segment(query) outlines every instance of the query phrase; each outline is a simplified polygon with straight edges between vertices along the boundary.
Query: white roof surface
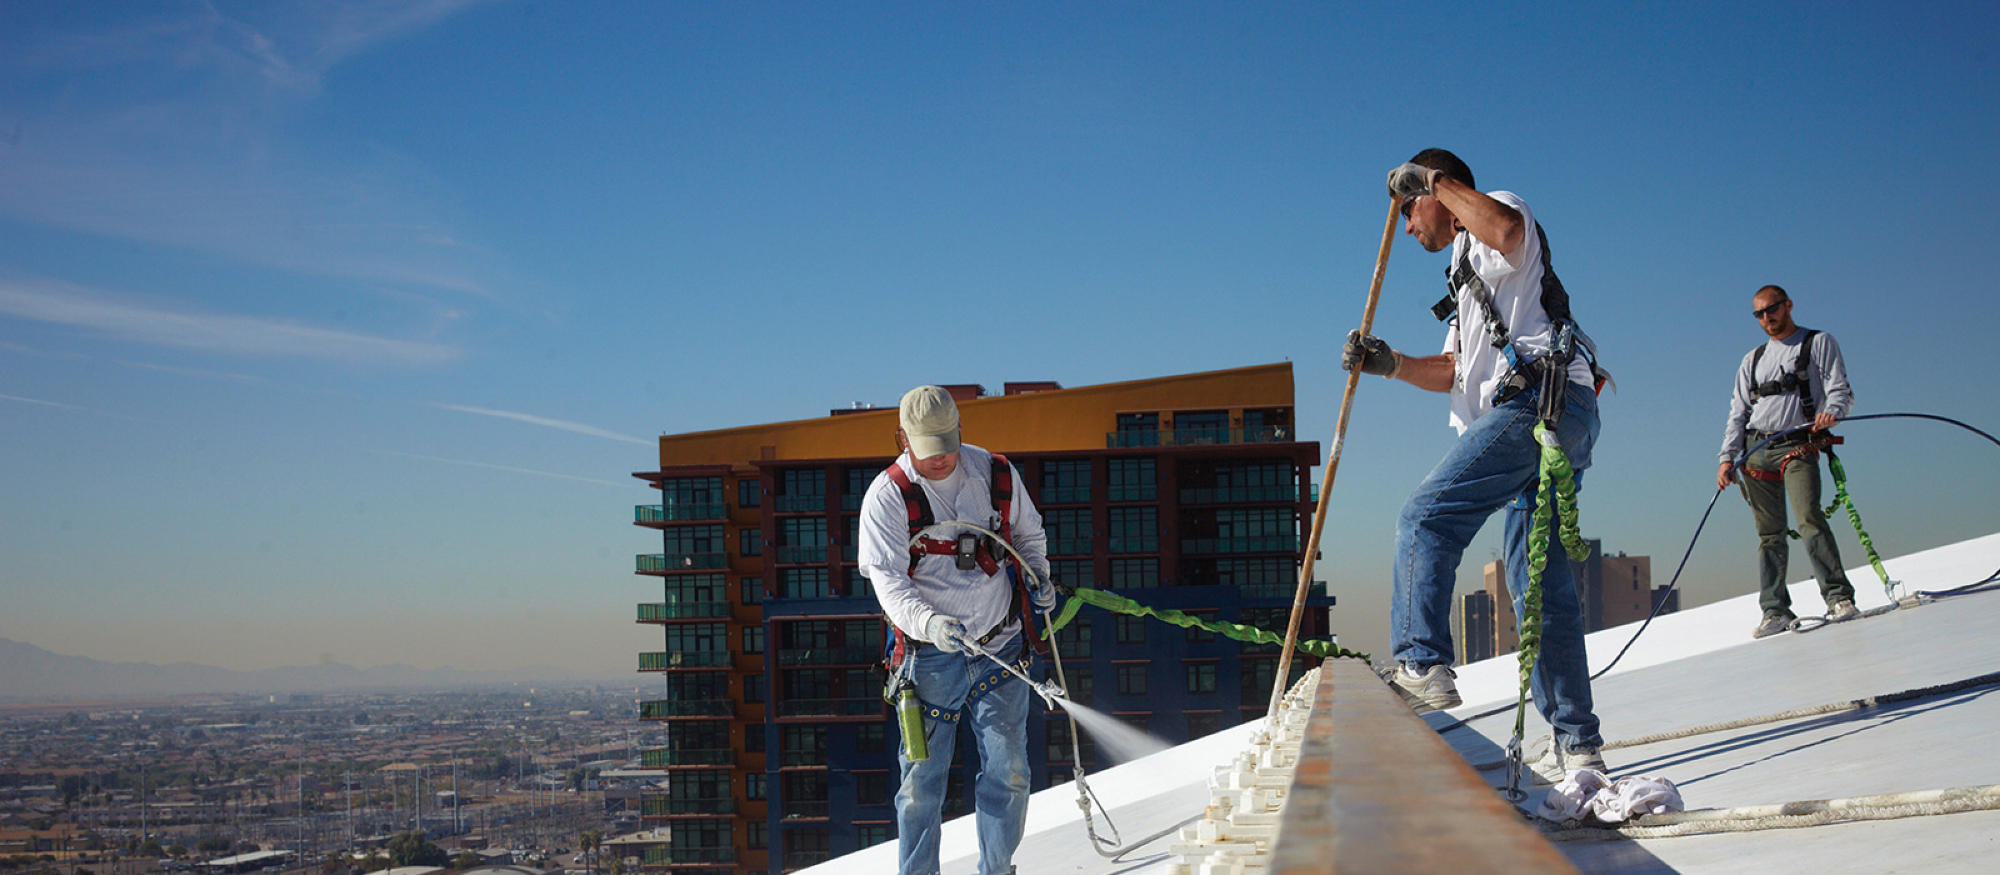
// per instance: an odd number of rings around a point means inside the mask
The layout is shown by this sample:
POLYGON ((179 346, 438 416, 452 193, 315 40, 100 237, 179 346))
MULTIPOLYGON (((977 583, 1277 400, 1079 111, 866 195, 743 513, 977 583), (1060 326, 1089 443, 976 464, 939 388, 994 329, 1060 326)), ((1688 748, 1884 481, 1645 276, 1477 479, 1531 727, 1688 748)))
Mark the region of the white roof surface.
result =
MULTIPOLYGON (((1851 622, 1753 641, 1748 634, 1761 616, 1754 593, 1658 618, 1611 672, 1592 687, 1607 744, 1669 731, 1931 686, 2000 671, 2000 590, 1954 597, 1851 622)), ((1668 778, 1678 786, 1690 811, 2000 783, 2000 687, 1988 686, 1930 698, 1605 751, 1612 774, 1668 778)), ((2000 812, 1973 812, 1780 830, 1639 840, 1563 842, 1558 846, 1583 871, 1593 873, 1840 873, 2000 871, 2000 812)), ((1261 722, 1241 725, 1090 777, 1088 782, 1128 843, 1200 817, 1209 800, 1208 775, 1242 749, 1261 722)), ((1176 858, 1165 853, 1172 833, 1111 860, 1097 853, 1085 833, 1072 784, 1033 794, 1025 839, 1014 860, 1020 871, 1036 873, 1163 873, 1176 858)), ((1470 721, 1444 737, 1473 764, 1500 760, 1511 728, 1517 669, 1512 654, 1459 669, 1458 685, 1466 704, 1449 716, 1470 721)), ((1908 592, 1945 590, 1985 578, 2000 567, 2000 533, 1888 561, 1887 570, 1908 592)), ((944 875, 972 875, 978 866, 971 815, 945 823, 941 845, 944 875)), ((821 875, 894 872, 897 845, 892 841, 800 871, 821 875)), ((1637 624, 1592 634, 1587 641, 1593 667, 1605 665, 1630 638, 1637 624)), ((1849 570, 1863 611, 1890 604, 1871 568, 1849 570)), ((1792 586, 1794 608, 1803 616, 1821 607, 1816 585, 1809 580, 1792 586)), ((1530 707, 1529 741, 1548 732, 1530 707)), ((1434 726, 1452 722, 1444 715, 1429 715, 1434 726)), ((1531 785, 1530 805, 1546 790, 1531 785)), ((1499 770, 1483 773, 1498 787, 1499 770)), ((1110 837, 1100 816, 1097 833, 1110 837)))

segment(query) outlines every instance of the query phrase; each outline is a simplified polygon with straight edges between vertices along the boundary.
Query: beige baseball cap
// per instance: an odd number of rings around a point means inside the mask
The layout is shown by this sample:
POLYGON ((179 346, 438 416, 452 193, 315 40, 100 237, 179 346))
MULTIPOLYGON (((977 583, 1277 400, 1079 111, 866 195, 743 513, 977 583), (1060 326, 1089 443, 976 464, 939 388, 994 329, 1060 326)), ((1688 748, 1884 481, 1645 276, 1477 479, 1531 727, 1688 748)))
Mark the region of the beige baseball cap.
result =
POLYGON ((950 393, 941 386, 929 385, 915 388, 904 395, 900 402, 899 423, 915 459, 925 459, 957 452, 960 447, 960 421, 958 409, 950 393))

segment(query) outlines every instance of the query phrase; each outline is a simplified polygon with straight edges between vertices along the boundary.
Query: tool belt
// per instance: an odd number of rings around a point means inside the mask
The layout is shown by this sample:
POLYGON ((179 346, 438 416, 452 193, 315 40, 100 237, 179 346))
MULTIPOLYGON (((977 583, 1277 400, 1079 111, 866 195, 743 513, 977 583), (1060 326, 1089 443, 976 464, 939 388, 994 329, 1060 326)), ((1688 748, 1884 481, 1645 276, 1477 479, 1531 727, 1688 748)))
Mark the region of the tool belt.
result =
MULTIPOLYGON (((1807 436, 1803 433, 1794 433, 1771 443, 1771 448, 1794 447, 1780 458, 1776 471, 1757 468, 1745 462, 1741 471, 1748 477, 1767 482, 1783 482, 1786 466, 1799 460, 1813 465, 1822 451, 1831 454, 1831 447, 1844 444, 1844 438, 1823 431, 1807 436)), ((1750 436, 1759 442, 1772 433, 1751 431, 1750 436)))

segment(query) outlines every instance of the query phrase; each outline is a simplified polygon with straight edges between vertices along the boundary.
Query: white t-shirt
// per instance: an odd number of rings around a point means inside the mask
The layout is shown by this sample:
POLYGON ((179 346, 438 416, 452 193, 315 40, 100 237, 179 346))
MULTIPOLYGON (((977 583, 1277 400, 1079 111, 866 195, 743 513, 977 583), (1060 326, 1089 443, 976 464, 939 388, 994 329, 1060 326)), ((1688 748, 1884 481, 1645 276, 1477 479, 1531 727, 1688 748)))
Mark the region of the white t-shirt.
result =
MULTIPOLYGON (((1534 216, 1524 201, 1511 192, 1495 191, 1488 195, 1520 212, 1526 233, 1515 261, 1510 263, 1501 253, 1466 232, 1459 233, 1451 250, 1452 271, 1467 251, 1471 267, 1490 289, 1495 308, 1514 339, 1517 355, 1530 358, 1547 352, 1551 342, 1551 322, 1541 304, 1542 247, 1534 216)), ((1486 330, 1487 320, 1481 303, 1464 289, 1458 289, 1458 315, 1448 330, 1443 352, 1456 355, 1456 376, 1451 392, 1451 425, 1461 433, 1492 408, 1492 400, 1507 369, 1504 356, 1492 344, 1486 330)), ((1595 384, 1588 363, 1580 355, 1570 363, 1569 380, 1587 387, 1595 384)))
MULTIPOLYGON (((858 565, 873 581, 876 597, 891 622, 909 635, 924 638, 930 618, 939 613, 959 620, 973 637, 983 635, 1007 618, 1013 591, 1005 573, 989 576, 977 568, 960 570, 954 556, 922 555, 914 577, 909 573, 909 524, 907 507, 897 484, 885 472, 876 476, 864 496, 859 527, 858 565)), ((960 460, 952 476, 943 481, 930 481, 914 470, 906 452, 895 461, 924 492, 937 522, 966 521, 998 533, 999 527, 991 496, 991 452, 970 444, 961 444, 960 460)), ((1046 536, 1040 515, 1015 469, 1011 519, 1012 544, 1042 577, 1047 574, 1046 536)), ((946 526, 925 535, 936 540, 954 540, 962 529, 946 526)), ((1009 634, 989 642, 989 646, 1003 645, 1009 634)))

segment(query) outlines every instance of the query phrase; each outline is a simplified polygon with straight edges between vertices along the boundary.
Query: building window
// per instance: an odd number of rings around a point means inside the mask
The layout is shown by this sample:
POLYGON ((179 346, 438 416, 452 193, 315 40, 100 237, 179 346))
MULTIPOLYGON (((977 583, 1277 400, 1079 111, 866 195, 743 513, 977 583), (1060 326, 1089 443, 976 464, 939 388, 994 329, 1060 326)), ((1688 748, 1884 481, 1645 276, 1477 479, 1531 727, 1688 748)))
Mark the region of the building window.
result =
POLYGON ((728 699, 728 673, 721 671, 701 671, 697 672, 674 673, 667 675, 665 687, 670 701, 689 702, 708 702, 728 699))
POLYGON ((746 837, 747 849, 752 850, 768 850, 768 822, 761 820, 749 820, 747 824, 746 837))
POLYGON ((863 724, 856 727, 856 736, 855 747, 857 754, 882 754, 886 748, 886 724, 876 723, 874 724, 863 724))
POLYGON ((1147 678, 1148 664, 1144 663, 1120 664, 1115 666, 1117 679, 1118 694, 1125 696, 1142 696, 1147 694, 1147 678))
POLYGON ((1179 446, 1225 444, 1230 443, 1229 424, 1229 415, 1227 411, 1176 412, 1174 419, 1174 443, 1179 446))
POLYGON ((1183 665, 1186 679, 1186 692, 1191 695, 1212 694, 1217 691, 1217 664, 1212 662, 1202 662, 1198 663, 1187 663, 1183 665))
POLYGON ((766 799, 766 786, 767 774, 763 772, 751 772, 746 775, 746 799, 750 801, 759 801, 766 799))
POLYGON ((1157 499, 1156 485, 1155 460, 1151 458, 1109 459, 1109 500, 1115 502, 1138 501, 1152 501, 1157 499))
MULTIPOLYGON (((684 557, 691 554, 721 553, 725 548, 724 527, 718 524, 671 527, 663 530, 664 550, 672 557, 684 557)), ((670 557, 669 566, 686 564, 670 557)))
POLYGON ((765 677, 761 675, 752 675, 744 677, 744 704, 762 704, 765 700, 765 677))
POLYGON ((1094 703, 1094 691, 1091 668, 1086 665, 1066 668, 1069 698, 1080 703, 1087 705, 1094 703))
POLYGON ((781 753, 781 767, 826 765, 826 727, 822 725, 782 725, 780 729, 781 753))
POLYGON ((1042 489, 1038 502, 1046 504, 1088 503, 1091 499, 1091 463, 1087 460, 1073 460, 1055 461, 1044 461, 1042 468, 1042 489))
POLYGON ((1054 559, 1050 561, 1050 575, 1057 583, 1074 588, 1095 588, 1093 560, 1054 559))
POLYGON ((669 652, 690 651, 726 651, 729 647, 727 640, 727 623, 684 623, 664 626, 665 650, 669 652))
POLYGON ((871 578, 857 567, 850 567, 846 569, 847 595, 851 597, 864 597, 873 598, 875 594, 871 578))
MULTIPOLYGON (((1289 628, 1290 616, 1290 609, 1285 607, 1244 607, 1239 610, 1239 623, 1270 632, 1282 637, 1289 628)), ((1257 644, 1245 643, 1241 648, 1246 652, 1274 652, 1282 645, 1274 644, 1257 644)))
POLYGON ((1110 552, 1114 554, 1127 553, 1150 553, 1158 551, 1157 506, 1139 506, 1135 507, 1114 507, 1109 509, 1110 535, 1110 552))
POLYGON ((1123 645, 1134 644, 1142 645, 1146 643, 1146 634, 1147 620, 1143 617, 1121 615, 1116 618, 1116 643, 1123 645))
POLYGON ((1089 733, 1083 733, 1080 746, 1072 744, 1069 723, 1065 720, 1052 720, 1048 722, 1047 743, 1047 758, 1048 762, 1076 763, 1080 762, 1087 766, 1096 763, 1094 742, 1089 733))
POLYGON ((753 479, 742 479, 737 481, 737 488, 738 506, 742 508, 756 508, 761 506, 761 484, 759 480, 753 479))
POLYGON ((782 512, 819 512, 825 510, 826 482, 826 472, 822 469, 801 470, 790 469, 780 472, 780 490, 777 509, 782 512))
POLYGON ((1291 558, 1245 558, 1241 559, 1216 559, 1217 583, 1225 585, 1247 586, 1295 584, 1298 576, 1298 563, 1291 558))
POLYGON ((1057 632, 1057 639, 1061 655, 1078 659, 1089 659, 1092 654, 1092 626, 1090 618, 1086 616, 1081 616, 1057 632))
POLYGON ((854 772, 856 784, 856 801, 859 806, 887 805, 890 800, 890 782, 888 772, 884 771, 854 772))
POLYGON ((805 829, 786 829, 782 834, 784 846, 783 865, 785 869, 801 868, 823 862, 830 858, 829 845, 829 831, 823 828, 805 829))
POLYGON ((1217 712, 1188 712, 1185 714, 1188 740, 1192 740, 1212 734, 1221 728, 1221 715, 1217 712))
POLYGON ((1288 408, 1273 408, 1271 409, 1246 409, 1243 413, 1243 420, 1246 442, 1280 442, 1292 440, 1291 413, 1288 408))
POLYGON ((780 570, 780 595, 786 598, 824 598, 830 595, 828 571, 824 568, 789 568, 780 570))
POLYGON ((1142 732, 1150 733, 1151 714, 1147 711, 1137 713, 1124 713, 1115 715, 1120 721, 1142 732))
MULTIPOLYGON (((762 753, 766 751, 766 738, 761 724, 751 724, 746 728, 745 743, 745 753, 762 753)), ((758 789, 760 795, 755 798, 761 798, 762 788, 761 779, 761 773, 752 773, 759 780, 758 789)))
POLYGON ((1147 413, 1122 413, 1117 415, 1116 424, 1117 431, 1113 443, 1119 447, 1147 447, 1159 445, 1159 415, 1156 411, 1147 413))
MULTIPOLYGON (((1192 644, 1208 643, 1215 641, 1217 637, 1215 633, 1199 626, 1187 626, 1185 630, 1185 642, 1192 644)), ((1204 622, 1214 622, 1216 618, 1212 609, 1208 611, 1188 611, 1189 614, 1204 622)))
POLYGON ((1048 538, 1047 551, 1050 555, 1087 555, 1093 552, 1092 545, 1094 534, 1091 519, 1091 511, 1087 508, 1045 510, 1043 517, 1043 525, 1048 538))
POLYGON ((762 533, 760 529, 739 529, 739 554, 743 557, 757 557, 762 555, 762 533))
POLYGON ((761 626, 747 626, 742 629, 742 652, 747 655, 761 654, 765 652, 765 629, 761 626))
POLYGON ((824 650, 832 647, 832 620, 803 620, 780 624, 781 647, 787 650, 824 650))
POLYGON ((764 585, 762 577, 742 577, 739 581, 741 603, 745 605, 761 604, 764 599, 764 585))
POLYGON ((890 825, 886 823, 855 823, 858 847, 865 848, 884 843, 890 840, 890 825))
POLYGON ((1134 559, 1111 559, 1111 588, 1116 589, 1131 589, 1156 587, 1160 584, 1159 569, 1159 562, 1157 558, 1138 558, 1134 559))
POLYGON ((723 518, 723 504, 724 496, 721 476, 709 477, 679 478, 664 479, 661 483, 663 517, 668 520, 702 520, 723 518))
POLYGON ((867 492, 876 476, 880 473, 880 469, 861 467, 853 467, 845 471, 845 491, 841 504, 843 510, 854 511, 860 509, 867 492))

